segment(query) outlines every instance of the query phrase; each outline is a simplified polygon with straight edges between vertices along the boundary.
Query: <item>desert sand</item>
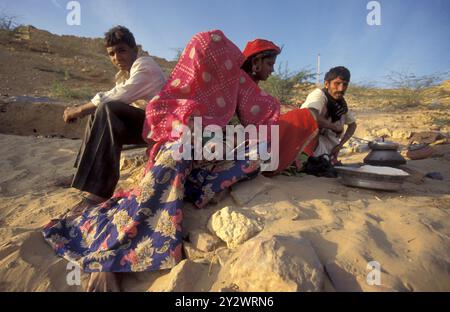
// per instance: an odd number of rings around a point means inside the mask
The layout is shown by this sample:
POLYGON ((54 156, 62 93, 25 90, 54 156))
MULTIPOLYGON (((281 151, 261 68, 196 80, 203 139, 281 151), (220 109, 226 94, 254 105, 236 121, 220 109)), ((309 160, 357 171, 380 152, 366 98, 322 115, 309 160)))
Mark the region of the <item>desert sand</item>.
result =
MULTIPOLYGON (((203 210, 194 209, 190 204, 186 204, 184 210, 184 232, 198 230, 207 232, 207 221, 212 214, 224 207, 229 206, 255 216, 264 223, 264 228, 257 236, 266 236, 282 234, 300 236, 309 241, 323 266, 339 266, 338 277, 327 274, 323 291, 450 291, 450 246, 449 242, 450 174, 449 145, 440 145, 437 157, 409 162, 408 166, 421 172, 438 171, 445 177, 444 181, 417 178, 408 180, 400 192, 386 192, 352 188, 341 185, 337 179, 318 178, 313 176, 296 177, 278 176, 271 179, 272 187, 266 189, 243 207, 238 206, 231 196, 203 210), (371 261, 378 261, 381 266, 381 286, 369 286, 365 281, 368 272, 367 263, 371 261)), ((69 286, 66 281, 68 271, 66 260, 57 257, 43 239, 39 230, 44 224, 64 211, 79 200, 78 190, 48 187, 47 182, 59 176, 66 176, 73 172, 72 166, 80 141, 63 139, 0 135, 1 156, 0 199, 0 291, 83 291, 89 275, 83 273, 81 286, 69 286)), ((171 278, 169 270, 151 273, 126 274, 123 285, 124 291, 170 290, 171 278)), ((220 263, 205 256, 205 263, 200 269, 202 278, 182 289, 196 291, 221 290, 217 285, 223 269, 220 263)), ((122 169, 121 185, 125 187, 133 183, 131 169, 134 163, 131 157, 131 162, 122 169)), ((365 154, 361 153, 343 157, 343 162, 354 163, 362 160, 365 154)), ((228 250, 230 255, 238 252, 238 248, 228 250)), ((183 278, 194 278, 188 274, 183 278)))

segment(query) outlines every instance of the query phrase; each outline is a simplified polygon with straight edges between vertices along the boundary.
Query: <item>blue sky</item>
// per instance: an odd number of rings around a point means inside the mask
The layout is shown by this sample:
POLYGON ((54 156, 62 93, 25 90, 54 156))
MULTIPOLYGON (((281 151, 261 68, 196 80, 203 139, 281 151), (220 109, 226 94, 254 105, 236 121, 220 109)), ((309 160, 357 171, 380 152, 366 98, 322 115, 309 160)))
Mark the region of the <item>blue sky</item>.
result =
POLYGON ((20 23, 33 25, 57 34, 68 34, 86 37, 101 37, 106 30, 117 24, 125 25, 134 33, 137 40, 150 54, 173 60, 176 48, 182 48, 196 32, 212 29, 220 29, 242 49, 247 41, 257 37, 269 39, 285 47, 277 62, 288 63, 289 70, 308 68, 315 70, 317 54, 321 54, 322 72, 334 66, 341 65, 347 66, 352 72, 353 82, 383 82, 390 70, 414 72, 419 75, 450 71, 450 0, 379 0, 381 7, 381 26, 369 26, 365 20, 370 11, 366 7, 370 0, 215 0, 81 0, 81 26, 69 26, 66 22, 68 0, 0 0, 0 13, 17 16, 20 23))

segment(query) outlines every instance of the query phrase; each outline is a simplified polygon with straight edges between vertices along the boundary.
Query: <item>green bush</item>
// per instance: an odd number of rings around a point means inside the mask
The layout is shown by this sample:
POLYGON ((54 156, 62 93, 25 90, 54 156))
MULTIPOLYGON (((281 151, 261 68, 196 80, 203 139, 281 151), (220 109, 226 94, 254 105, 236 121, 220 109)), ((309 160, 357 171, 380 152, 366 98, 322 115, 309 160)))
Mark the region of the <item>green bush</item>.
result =
POLYGON ((312 71, 308 69, 304 69, 297 72, 293 72, 289 71, 287 64, 283 67, 283 64, 280 64, 276 72, 270 76, 267 81, 261 82, 261 87, 262 89, 276 98, 283 104, 295 104, 295 97, 298 91, 302 89, 308 89, 313 84, 312 81, 315 75, 312 71))
POLYGON ((53 84, 51 92, 51 96, 59 99, 68 100, 89 100, 92 96, 92 91, 88 89, 82 89, 76 90, 69 87, 68 87, 61 82, 57 81, 53 83, 53 84))

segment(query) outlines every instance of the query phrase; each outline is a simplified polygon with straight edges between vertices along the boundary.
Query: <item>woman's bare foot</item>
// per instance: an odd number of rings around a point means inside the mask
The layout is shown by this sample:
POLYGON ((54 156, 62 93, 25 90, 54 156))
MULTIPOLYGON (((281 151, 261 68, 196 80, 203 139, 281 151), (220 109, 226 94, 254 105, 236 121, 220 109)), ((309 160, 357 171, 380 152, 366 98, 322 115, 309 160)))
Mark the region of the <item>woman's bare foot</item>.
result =
POLYGON ((60 219, 65 217, 76 218, 84 213, 84 211, 91 207, 98 205, 102 203, 108 199, 100 197, 92 194, 89 194, 89 195, 85 197, 79 202, 75 205, 67 210, 60 218, 60 219))
POLYGON ((90 278, 88 283, 87 292, 120 292, 119 277, 117 273, 107 272, 95 272, 90 274, 90 278))

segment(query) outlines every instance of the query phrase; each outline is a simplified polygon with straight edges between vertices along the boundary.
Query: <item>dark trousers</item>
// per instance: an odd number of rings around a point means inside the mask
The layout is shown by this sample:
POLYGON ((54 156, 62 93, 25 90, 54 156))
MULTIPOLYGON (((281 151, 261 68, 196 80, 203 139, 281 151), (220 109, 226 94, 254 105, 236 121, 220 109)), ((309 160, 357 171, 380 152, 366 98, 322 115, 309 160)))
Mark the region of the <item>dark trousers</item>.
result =
POLYGON ((95 114, 90 116, 86 127, 85 135, 74 166, 77 170, 72 183, 72 187, 106 198, 108 198, 112 196, 120 176, 120 156, 123 144, 146 144, 142 137, 142 131, 145 118, 145 111, 121 102, 108 102, 97 107, 95 114))

